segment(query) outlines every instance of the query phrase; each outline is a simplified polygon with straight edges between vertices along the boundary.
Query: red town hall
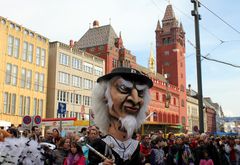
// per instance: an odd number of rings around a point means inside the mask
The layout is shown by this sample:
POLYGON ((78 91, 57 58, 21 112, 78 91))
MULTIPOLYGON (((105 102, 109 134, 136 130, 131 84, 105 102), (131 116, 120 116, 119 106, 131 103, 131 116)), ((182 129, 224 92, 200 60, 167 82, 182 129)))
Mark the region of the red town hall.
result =
POLYGON ((171 5, 168 5, 166 9, 164 17, 162 21, 162 27, 158 20, 155 34, 156 32, 156 72, 155 69, 155 59, 151 50, 149 61, 149 68, 143 67, 136 63, 136 57, 129 50, 124 47, 121 32, 118 37, 111 25, 100 26, 98 21, 93 21, 93 27, 88 29, 88 30, 74 46, 82 50, 102 58, 105 60, 105 70, 107 74, 114 68, 120 66, 132 67, 137 69, 148 75, 153 80, 154 84, 153 88, 151 90, 151 94, 152 100, 148 109, 148 116, 147 121, 142 128, 145 133, 150 131, 162 129, 166 132, 172 131, 176 132, 187 128, 186 88, 185 56, 185 33, 181 23, 179 23, 175 16, 171 5))

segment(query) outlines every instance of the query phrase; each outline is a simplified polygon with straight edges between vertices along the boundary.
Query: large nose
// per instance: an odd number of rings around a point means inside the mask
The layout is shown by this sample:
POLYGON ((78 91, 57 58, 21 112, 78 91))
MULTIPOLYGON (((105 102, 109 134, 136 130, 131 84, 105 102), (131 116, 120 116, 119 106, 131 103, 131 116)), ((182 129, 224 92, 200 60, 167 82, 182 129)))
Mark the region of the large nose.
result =
POLYGON ((138 96, 138 92, 134 87, 131 91, 131 93, 128 99, 132 101, 134 104, 138 104, 141 100, 142 99, 138 96))

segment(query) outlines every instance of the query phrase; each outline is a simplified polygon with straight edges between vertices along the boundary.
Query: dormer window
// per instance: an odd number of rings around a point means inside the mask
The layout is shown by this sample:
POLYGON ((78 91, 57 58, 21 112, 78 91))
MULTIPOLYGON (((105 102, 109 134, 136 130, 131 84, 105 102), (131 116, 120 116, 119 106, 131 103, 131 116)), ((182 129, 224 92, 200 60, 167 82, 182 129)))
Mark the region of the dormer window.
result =
POLYGON ((17 25, 15 29, 18 31, 21 31, 21 28, 18 26, 17 25))
POLYGON ((28 35, 29 33, 29 31, 25 29, 24 32, 25 35, 28 35))
POLYGON ((34 37, 34 33, 32 32, 31 32, 28 34, 32 37, 34 37))
POLYGON ((42 40, 41 36, 38 35, 37 39, 40 41, 42 40))
POLYGON ((4 19, 2 19, 1 22, 4 26, 6 24, 6 20, 4 19))
POLYGON ((11 29, 15 28, 15 25, 13 23, 10 23, 10 28, 13 28, 11 29))

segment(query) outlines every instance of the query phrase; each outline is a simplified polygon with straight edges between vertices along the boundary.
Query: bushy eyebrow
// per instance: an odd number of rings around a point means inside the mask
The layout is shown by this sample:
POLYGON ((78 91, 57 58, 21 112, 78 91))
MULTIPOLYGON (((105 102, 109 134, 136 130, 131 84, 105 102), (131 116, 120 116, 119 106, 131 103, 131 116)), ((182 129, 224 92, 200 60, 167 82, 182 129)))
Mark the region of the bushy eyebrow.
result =
POLYGON ((147 89, 148 86, 146 85, 136 85, 136 89, 139 90, 143 90, 147 89))
MULTIPOLYGON (((123 79, 121 79, 121 84, 124 85, 129 88, 133 88, 134 84, 130 81, 123 79)), ((136 84, 136 89, 140 91, 146 89, 147 89, 147 85, 144 85, 136 84)))
POLYGON ((124 85, 129 88, 133 88, 133 83, 129 81, 122 79, 121 80, 121 84, 124 85))

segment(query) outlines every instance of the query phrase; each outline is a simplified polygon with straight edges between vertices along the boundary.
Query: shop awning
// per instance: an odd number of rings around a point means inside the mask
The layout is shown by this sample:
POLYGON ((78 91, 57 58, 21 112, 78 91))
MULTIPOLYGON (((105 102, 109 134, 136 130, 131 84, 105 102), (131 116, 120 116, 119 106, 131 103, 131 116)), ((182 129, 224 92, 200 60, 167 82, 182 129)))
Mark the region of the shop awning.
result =
POLYGON ((5 120, 0 120, 0 126, 6 127, 10 127, 11 126, 11 122, 3 121, 5 120))

